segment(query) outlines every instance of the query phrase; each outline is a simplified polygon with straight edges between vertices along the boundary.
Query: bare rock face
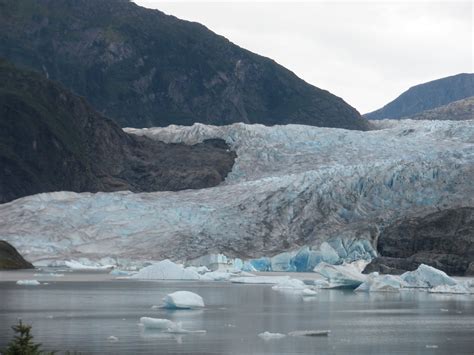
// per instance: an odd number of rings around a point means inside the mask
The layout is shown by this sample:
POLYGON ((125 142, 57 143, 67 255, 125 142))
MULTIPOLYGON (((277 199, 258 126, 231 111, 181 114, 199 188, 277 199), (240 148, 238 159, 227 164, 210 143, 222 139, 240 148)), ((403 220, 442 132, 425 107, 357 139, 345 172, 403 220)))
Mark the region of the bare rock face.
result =
POLYGON ((272 60, 243 49, 199 24, 181 20, 158 11, 140 7, 128 0, 44 0, 2 0, 0 7, 0 55, 16 64, 35 69, 51 79, 61 82, 65 87, 84 97, 100 112, 115 120, 123 127, 142 127, 165 126, 172 124, 189 125, 198 122, 216 125, 222 125, 238 122, 272 125, 294 123, 362 130, 368 129, 368 122, 352 107, 337 96, 309 84, 272 60))
POLYGON ((0 61, 0 203, 36 193, 66 190, 80 192, 117 191, 126 190, 141 192, 203 188, 217 185, 223 181, 232 168, 236 155, 223 140, 213 139, 193 145, 169 144, 125 133, 116 123, 93 110, 83 99, 36 73, 16 68, 4 61, 0 61))
POLYGON ((401 219, 383 230, 378 239, 377 249, 381 256, 375 259, 367 267, 365 272, 378 271, 384 273, 400 273, 400 271, 411 271, 422 263, 430 265, 453 275, 464 275, 472 273, 472 264, 474 260, 474 207, 469 207, 444 210, 419 217, 401 219))
POLYGON ((31 269, 35 267, 23 258, 13 246, 6 241, 0 240, 0 270, 5 269, 3 270, 20 269, 31 269))

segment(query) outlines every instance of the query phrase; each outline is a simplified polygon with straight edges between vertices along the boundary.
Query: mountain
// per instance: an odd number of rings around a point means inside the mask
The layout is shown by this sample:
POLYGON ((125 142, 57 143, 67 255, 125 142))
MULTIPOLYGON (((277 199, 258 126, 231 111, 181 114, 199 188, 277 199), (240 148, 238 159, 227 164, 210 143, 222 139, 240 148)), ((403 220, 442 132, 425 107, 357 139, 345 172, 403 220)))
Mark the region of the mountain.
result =
POLYGON ((474 96, 464 99, 452 102, 446 105, 430 110, 423 111, 415 115, 406 117, 402 117, 402 119, 430 120, 474 120, 474 96))
POLYGON ((232 168, 235 156, 223 140, 212 140, 193 146, 178 144, 167 144, 125 133, 116 123, 94 111, 84 100, 37 73, 18 69, 5 61, 0 61, 0 203, 34 193, 64 190, 83 192, 130 190, 135 191, 175 190, 207 187, 219 184, 232 168))
POLYGON ((137 127, 166 126, 170 124, 190 125, 196 122, 219 125, 236 122, 259 123, 268 125, 293 123, 364 130, 369 124, 359 113, 340 98, 304 82, 293 73, 271 60, 241 48, 197 23, 184 21, 155 10, 146 9, 126 0, 0 0, 0 55, 16 64, 32 68, 61 83, 74 92, 84 97, 100 112, 114 119, 122 126, 137 127))
MULTIPOLYGON (((104 257, 135 261, 172 259, 181 262, 212 253, 223 253, 230 257, 250 258, 271 257, 282 252, 298 252, 312 247, 317 261, 329 256, 351 261, 371 257, 374 249, 380 250, 379 240, 396 221, 422 217, 440 211, 474 206, 474 125, 468 121, 392 121, 374 121, 375 130, 369 132, 293 125, 267 127, 262 125, 235 124, 227 126, 213 126, 198 124, 188 127, 169 126, 165 128, 126 129, 130 133, 169 143, 198 144, 208 139, 224 139, 238 157, 224 184, 206 189, 141 194, 125 193, 80 194, 69 192, 43 194, 25 197, 0 206, 0 238, 14 243, 19 251, 34 262, 44 259, 70 260, 82 257, 97 261, 104 257)), ((457 222, 426 240, 425 251, 430 242, 439 237, 439 243, 452 244, 451 233, 443 240, 442 231, 456 231, 457 222)), ((408 235, 401 248, 410 250, 408 235)), ((466 235, 472 244, 474 235, 466 235)), ((420 225, 433 227, 434 223, 420 225)))
POLYGON ((412 87, 403 93, 397 98, 380 109, 364 115, 367 119, 380 119, 389 118, 396 119, 421 113, 422 111, 429 110, 446 105, 452 102, 474 96, 474 74, 464 73, 432 81, 412 87))
POLYGON ((35 267, 23 258, 13 246, 5 241, 0 240, 0 270, 25 269, 31 269, 35 267))

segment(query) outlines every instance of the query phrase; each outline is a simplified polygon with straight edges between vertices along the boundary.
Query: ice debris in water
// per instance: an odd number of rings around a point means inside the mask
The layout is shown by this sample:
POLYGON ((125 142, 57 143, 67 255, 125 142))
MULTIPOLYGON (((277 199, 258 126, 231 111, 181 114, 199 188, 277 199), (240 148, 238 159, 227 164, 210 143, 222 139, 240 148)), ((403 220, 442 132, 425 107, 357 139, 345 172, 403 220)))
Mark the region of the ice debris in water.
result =
POLYGON ((250 276, 245 276, 243 277, 239 277, 231 278, 230 281, 234 283, 256 284, 278 284, 289 280, 291 278, 288 276, 256 276, 248 277, 250 276))
POLYGON ((339 287, 356 288, 360 285, 366 280, 367 276, 361 273, 356 265, 349 264, 337 265, 333 265, 323 262, 314 268, 314 272, 318 273, 324 277, 329 281, 331 287, 339 287))
POLYGON ((456 294, 474 294, 474 290, 472 289, 471 288, 467 282, 462 282, 455 285, 439 285, 429 289, 428 292, 431 293, 456 294))
POLYGON ((423 264, 422 264, 414 271, 406 272, 401 275, 401 279, 407 283, 406 287, 421 288, 430 288, 442 285, 453 286, 457 284, 456 280, 450 277, 444 272, 433 267, 423 264))
POLYGON ((142 317, 140 318, 140 322, 145 328, 152 329, 167 329, 173 325, 173 323, 171 320, 165 319, 146 317, 142 317))
POLYGON ((136 279, 159 280, 200 280, 200 275, 193 270, 186 269, 182 266, 175 263, 167 259, 146 267, 140 270, 135 274, 130 277, 136 279))
POLYGON ((266 331, 257 335, 259 336, 259 337, 265 340, 280 339, 286 337, 286 334, 278 333, 273 333, 266 331))
POLYGON ((69 268, 73 270, 108 270, 112 269, 116 266, 114 265, 86 265, 78 261, 72 260, 70 261, 65 261, 64 264, 69 268))
POLYGON ((293 331, 288 333, 288 335, 293 336, 327 336, 330 334, 330 330, 296 330, 298 331, 293 331))
POLYGON ((40 282, 36 280, 19 280, 15 283, 18 285, 31 286, 36 286, 40 285, 40 282))
POLYGON ((368 275, 366 281, 354 290, 360 292, 399 292, 400 288, 406 287, 405 281, 401 279, 401 277, 393 275, 380 275, 376 272, 368 275))
POLYGON ((177 291, 167 295, 163 298, 164 303, 163 307, 171 309, 190 309, 201 308, 205 306, 202 297, 195 293, 187 291, 177 291))
POLYGON ((314 290, 307 288, 302 290, 302 295, 305 297, 312 297, 317 295, 317 292, 314 290))
POLYGON ((302 281, 298 279, 287 279, 282 282, 278 283, 273 286, 272 287, 273 290, 297 290, 301 291, 309 287, 302 281))
POLYGON ((110 342, 117 342, 120 340, 115 336, 110 336, 106 339, 110 342))

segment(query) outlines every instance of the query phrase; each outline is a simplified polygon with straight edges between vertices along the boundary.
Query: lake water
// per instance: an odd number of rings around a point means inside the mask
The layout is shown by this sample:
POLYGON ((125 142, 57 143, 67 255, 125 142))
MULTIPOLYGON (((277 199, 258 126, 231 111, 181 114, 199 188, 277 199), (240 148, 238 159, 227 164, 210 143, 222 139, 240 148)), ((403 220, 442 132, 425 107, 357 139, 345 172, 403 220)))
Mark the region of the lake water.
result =
POLYGON ((474 295, 437 295, 414 291, 408 291, 397 294, 354 293, 350 290, 320 290, 317 297, 306 298, 293 294, 273 291, 269 285, 240 285, 227 283, 175 282, 149 282, 126 280, 80 281, 68 282, 53 277, 47 286, 18 286, 12 281, 0 281, 0 349, 4 348, 13 335, 10 326, 20 318, 33 325, 33 334, 46 350, 66 350, 98 354, 366 354, 474 354, 474 295), (188 290, 200 294, 205 300, 206 308, 202 310, 185 310, 175 311, 151 309, 152 305, 159 305, 166 294, 178 290, 188 290), (184 328, 192 330, 205 329, 207 334, 170 335, 154 331, 146 331, 137 324, 142 316, 165 318, 182 322, 184 328), (256 335, 265 331, 285 333, 306 329, 332 330, 329 337, 287 337, 282 339, 266 341, 256 335), (119 338, 119 342, 110 342, 106 339, 112 335, 119 338))

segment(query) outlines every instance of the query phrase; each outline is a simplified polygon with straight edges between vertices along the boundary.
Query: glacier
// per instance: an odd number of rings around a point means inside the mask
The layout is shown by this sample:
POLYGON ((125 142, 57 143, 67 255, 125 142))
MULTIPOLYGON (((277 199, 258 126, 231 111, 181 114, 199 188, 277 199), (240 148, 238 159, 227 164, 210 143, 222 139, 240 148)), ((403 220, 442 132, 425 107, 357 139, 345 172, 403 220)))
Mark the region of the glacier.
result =
POLYGON ((238 155, 233 169, 222 185, 206 189, 171 192, 133 193, 127 191, 108 193, 90 193, 56 192, 33 195, 0 205, 0 238, 14 245, 27 259, 38 263, 44 260, 98 260, 111 256, 119 266, 134 260, 171 260, 183 263, 206 255, 224 253, 227 257, 245 260, 240 266, 246 271, 279 269, 301 271, 311 270, 322 262, 339 263, 374 258, 379 231, 398 218, 430 213, 441 209, 474 205, 474 121, 400 121, 384 120, 376 123, 377 129, 366 132, 298 125, 276 126, 248 125, 240 123, 220 127, 197 124, 188 127, 172 126, 162 128, 124 129, 128 132, 167 142, 194 144, 212 138, 223 138, 238 155))

